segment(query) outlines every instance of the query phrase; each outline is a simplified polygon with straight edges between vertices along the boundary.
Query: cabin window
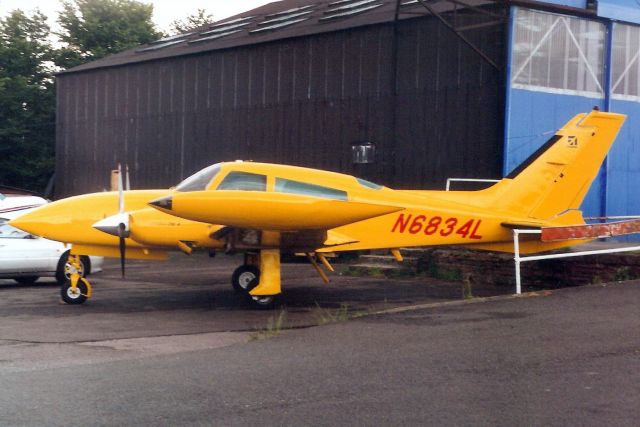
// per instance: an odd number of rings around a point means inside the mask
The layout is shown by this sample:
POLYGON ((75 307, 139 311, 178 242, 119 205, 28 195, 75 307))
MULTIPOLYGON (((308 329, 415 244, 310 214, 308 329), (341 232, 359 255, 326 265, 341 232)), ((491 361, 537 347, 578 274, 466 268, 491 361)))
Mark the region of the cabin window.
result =
POLYGON ((344 191, 317 185, 311 184, 279 178, 276 178, 275 187, 275 192, 297 194, 329 199, 340 200, 347 201, 347 193, 344 191))
POLYGON ((176 191, 186 192, 195 191, 202 191, 206 189, 211 181, 213 180, 220 170, 220 164, 215 164, 200 171, 181 182, 176 188, 176 191))
POLYGON ((264 175, 242 172, 230 172, 223 180, 218 187, 217 190, 229 190, 252 191, 266 191, 266 176, 264 175))

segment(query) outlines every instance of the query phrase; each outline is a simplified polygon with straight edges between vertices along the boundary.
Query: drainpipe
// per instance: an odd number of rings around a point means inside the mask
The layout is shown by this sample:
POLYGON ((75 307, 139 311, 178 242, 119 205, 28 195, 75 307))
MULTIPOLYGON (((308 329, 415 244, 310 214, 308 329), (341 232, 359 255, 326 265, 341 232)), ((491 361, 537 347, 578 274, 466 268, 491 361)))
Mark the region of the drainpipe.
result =
POLYGON ((509 157, 508 155, 509 143, 509 137, 511 118, 511 79, 512 67, 513 41, 515 30, 515 20, 517 8, 516 6, 510 6, 507 39, 507 57, 505 62, 506 64, 504 76, 505 82, 505 95, 504 126, 502 170, 503 177, 509 174, 510 170, 507 170, 509 157))

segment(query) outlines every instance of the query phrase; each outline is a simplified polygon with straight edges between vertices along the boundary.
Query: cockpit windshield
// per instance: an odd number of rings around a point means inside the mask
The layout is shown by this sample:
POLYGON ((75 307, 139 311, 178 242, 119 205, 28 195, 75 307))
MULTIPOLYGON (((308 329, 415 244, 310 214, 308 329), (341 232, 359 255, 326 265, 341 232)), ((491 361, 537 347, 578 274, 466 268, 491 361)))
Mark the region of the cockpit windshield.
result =
POLYGON ((358 183, 363 186, 370 189, 379 190, 383 188, 383 186, 366 180, 360 178, 356 178, 358 183))
POLYGON ((221 167, 220 164, 214 164, 198 172, 182 181, 176 188, 176 191, 184 192, 197 191, 204 191, 219 172, 221 167))

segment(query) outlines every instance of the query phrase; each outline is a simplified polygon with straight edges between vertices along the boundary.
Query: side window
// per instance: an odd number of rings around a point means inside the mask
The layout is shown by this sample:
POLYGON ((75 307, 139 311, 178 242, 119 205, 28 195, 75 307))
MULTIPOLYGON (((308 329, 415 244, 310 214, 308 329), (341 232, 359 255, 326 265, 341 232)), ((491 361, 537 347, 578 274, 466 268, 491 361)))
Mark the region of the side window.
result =
POLYGON ((276 192, 297 194, 329 199, 340 200, 347 201, 347 194, 345 191, 339 190, 317 185, 284 179, 280 178, 276 178, 275 189, 276 192))
POLYGON ((217 187, 217 190, 230 190, 253 191, 266 191, 266 176, 262 175, 243 172, 230 172, 217 187))

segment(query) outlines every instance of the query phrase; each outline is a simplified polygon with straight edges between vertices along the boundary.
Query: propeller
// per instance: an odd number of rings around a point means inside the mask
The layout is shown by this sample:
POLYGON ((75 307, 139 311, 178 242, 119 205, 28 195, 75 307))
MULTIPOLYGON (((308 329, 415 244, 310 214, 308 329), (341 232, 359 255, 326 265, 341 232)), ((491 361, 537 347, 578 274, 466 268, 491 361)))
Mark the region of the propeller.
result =
MULTIPOLYGON (((123 279, 125 276, 126 244, 125 239, 129 234, 129 215, 125 214, 124 197, 124 193, 121 164, 119 162, 118 169, 119 213, 121 219, 126 216, 126 222, 119 222, 117 228, 117 232, 119 240, 119 249, 121 269, 123 279)), ((127 166, 127 186, 129 185, 128 168, 127 166)))
POLYGON ((125 238, 128 234, 126 229, 126 225, 123 223, 119 223, 118 226, 119 247, 120 257, 121 271, 123 279, 125 276, 125 271, 126 247, 125 238))
MULTIPOLYGON (((119 238, 119 251, 122 276, 123 278, 125 275, 126 247, 125 239, 130 236, 130 218, 129 214, 125 212, 123 183, 122 176, 122 168, 120 164, 118 166, 118 190, 119 194, 118 199, 118 213, 103 219, 93 224, 93 228, 119 238)), ((129 189, 128 167, 127 169, 127 189, 129 189)))

